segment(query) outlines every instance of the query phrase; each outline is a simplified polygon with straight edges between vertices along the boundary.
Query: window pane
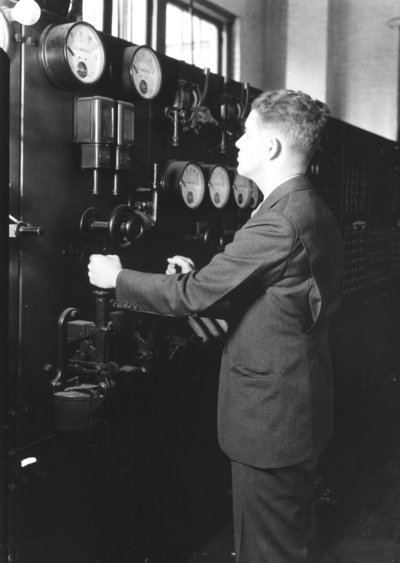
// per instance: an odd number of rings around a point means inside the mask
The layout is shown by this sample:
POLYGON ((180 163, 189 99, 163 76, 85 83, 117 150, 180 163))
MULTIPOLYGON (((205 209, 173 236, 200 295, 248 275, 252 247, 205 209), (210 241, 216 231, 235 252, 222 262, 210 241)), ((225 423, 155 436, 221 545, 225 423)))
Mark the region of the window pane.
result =
POLYGON ((147 40, 147 0, 113 0, 112 28, 112 35, 116 36, 139 45, 145 44, 147 40))
POLYGON ((184 61, 202 68, 208 67, 213 72, 218 73, 218 27, 212 23, 194 15, 192 22, 189 12, 181 9, 171 3, 167 3, 166 24, 166 53, 167 55, 184 61))
POLYGON ((101 31, 103 28, 103 0, 83 0, 82 9, 82 16, 84 21, 89 23, 93 25, 96 29, 101 31))

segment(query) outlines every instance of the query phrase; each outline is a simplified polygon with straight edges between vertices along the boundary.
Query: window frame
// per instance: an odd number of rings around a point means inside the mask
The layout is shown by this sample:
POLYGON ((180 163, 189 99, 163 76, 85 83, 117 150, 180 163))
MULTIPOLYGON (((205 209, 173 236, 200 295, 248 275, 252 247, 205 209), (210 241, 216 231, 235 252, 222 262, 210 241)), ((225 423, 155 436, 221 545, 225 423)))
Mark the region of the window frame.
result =
POLYGON ((235 20, 235 16, 227 11, 207 0, 148 0, 148 14, 152 15, 148 18, 148 22, 152 24, 148 34, 148 42, 155 50, 165 54, 166 32, 166 11, 167 3, 172 4, 183 10, 190 12, 192 10, 193 15, 205 20, 217 27, 218 31, 218 73, 224 75, 227 79, 231 78, 233 57, 232 48, 233 25, 235 20))
MULTIPOLYGON (((188 12, 216 26, 218 30, 218 73, 226 77, 227 80, 231 78, 233 74, 233 28, 236 17, 231 13, 208 0, 147 0, 147 17, 146 44, 150 46, 156 51, 165 54, 166 46, 166 8, 168 2, 176 6, 180 9, 188 12)), ((102 0, 103 10, 103 32, 112 34, 112 26, 113 0, 102 0)))

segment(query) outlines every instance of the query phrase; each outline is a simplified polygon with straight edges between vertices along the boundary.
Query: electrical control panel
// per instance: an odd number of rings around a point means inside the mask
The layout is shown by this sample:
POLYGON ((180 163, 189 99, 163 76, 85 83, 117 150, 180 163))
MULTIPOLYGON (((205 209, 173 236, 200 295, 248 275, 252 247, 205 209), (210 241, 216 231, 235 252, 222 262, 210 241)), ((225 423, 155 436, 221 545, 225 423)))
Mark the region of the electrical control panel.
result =
MULTIPOLYGON (((110 563, 180 563, 203 541, 231 519, 230 464, 218 446, 216 431, 218 373, 228 326, 226 319, 199 314, 181 320, 140 313, 133 304, 117 302, 115 292, 95 289, 89 282, 87 268, 91 254, 118 255, 124 267, 163 275, 169 256, 189 256, 199 269, 225 248, 263 200, 258 185, 237 173, 237 150, 235 145, 258 89, 164 55, 145 45, 136 45, 99 31, 85 21, 67 21, 64 7, 54 14, 43 9, 35 24, 22 26, 5 18, 14 2, 0 0, 0 46, 7 54, 10 66, 9 291, 10 408, 9 559, 20 563, 64 561, 110 563)), ((389 277, 395 284, 399 275, 400 207, 398 151, 393 145, 332 118, 320 149, 310 162, 309 177, 334 214, 342 231, 346 250, 346 269, 343 282, 344 303, 349 309, 386 294, 389 277)))
MULTIPOLYGON (((147 45, 136 45, 103 33, 84 21, 71 21, 42 9, 38 22, 22 29, 17 22, 11 23, 0 13, 3 42, 10 58, 11 97, 10 192, 10 363, 11 401, 17 423, 11 433, 12 465, 19 470, 26 456, 37 460, 28 470, 25 488, 9 499, 14 532, 12 555, 19 563, 60 559, 59 546, 69 537, 65 558, 76 561, 180 561, 192 550, 194 542, 225 524, 230 516, 229 462, 218 448, 215 426, 219 364, 228 326, 224 319, 197 315, 184 319, 165 319, 140 313, 116 301, 114 292, 98 290, 89 283, 87 270, 90 254, 118 254, 124 267, 146 272, 165 273, 168 258, 177 254, 191 257, 198 268, 208 263, 233 237, 262 198, 257 187, 237 179, 236 144, 256 89, 160 54, 147 45), (32 517, 18 518, 30 506, 38 489, 42 498, 32 517), (180 529, 195 505, 199 509, 185 534, 180 529), (192 484, 204 480, 202 495, 181 480, 184 473, 192 484), (17 47, 12 39, 17 31, 23 38, 17 47), (207 518, 206 498, 215 515, 207 518), (58 484, 66 490, 54 495, 58 484)), ((19 491, 18 472, 13 471, 12 482, 19 491)))

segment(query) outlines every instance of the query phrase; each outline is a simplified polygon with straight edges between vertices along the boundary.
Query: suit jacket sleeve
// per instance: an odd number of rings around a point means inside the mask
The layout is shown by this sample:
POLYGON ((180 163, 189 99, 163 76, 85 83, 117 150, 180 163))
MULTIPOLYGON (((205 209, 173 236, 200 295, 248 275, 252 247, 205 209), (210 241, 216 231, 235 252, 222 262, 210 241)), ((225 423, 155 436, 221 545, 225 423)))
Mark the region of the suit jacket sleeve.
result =
POLYGON ((190 315, 204 310, 216 303, 230 298, 234 292, 253 282, 259 287, 267 287, 277 282, 284 274, 296 238, 295 231, 289 220, 280 213, 270 209, 268 213, 251 218, 242 229, 237 232, 232 243, 228 245, 223 253, 217 254, 209 264, 200 270, 184 274, 169 275, 144 273, 131 270, 122 270, 117 277, 116 289, 117 301, 123 303, 128 308, 161 315, 179 317, 190 315))

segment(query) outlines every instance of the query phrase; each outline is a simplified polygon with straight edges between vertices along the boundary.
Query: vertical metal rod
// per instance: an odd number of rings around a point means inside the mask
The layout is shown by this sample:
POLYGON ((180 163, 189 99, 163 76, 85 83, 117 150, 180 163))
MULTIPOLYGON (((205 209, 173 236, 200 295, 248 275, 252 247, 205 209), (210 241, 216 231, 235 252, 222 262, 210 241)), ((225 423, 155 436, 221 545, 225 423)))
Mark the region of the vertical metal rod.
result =
POLYGON ((6 561, 8 553, 8 414, 8 356, 9 352, 8 331, 9 289, 8 266, 8 229, 9 195, 9 123, 10 119, 9 100, 10 78, 10 60, 4 51, 0 48, 0 185, 0 294, 1 302, 0 329, 0 508, 0 561, 6 561))
POLYGON ((156 224, 157 221, 158 215, 158 195, 159 173, 159 165, 156 163, 154 163, 153 174, 153 179, 152 186, 153 190, 152 197, 152 218, 156 224))
POLYGON ((115 172, 114 175, 114 179, 112 195, 117 196, 119 195, 119 177, 118 172, 115 172))
POLYGON ((97 169, 94 169, 93 172, 93 183, 92 194, 95 195, 99 195, 99 173, 97 169))
POLYGON ((112 294, 110 291, 97 290, 92 293, 95 295, 96 303, 95 311, 96 321, 95 320, 96 328, 95 357, 95 361, 102 364, 108 364, 108 334, 103 331, 107 327, 110 317, 110 302, 112 294))

